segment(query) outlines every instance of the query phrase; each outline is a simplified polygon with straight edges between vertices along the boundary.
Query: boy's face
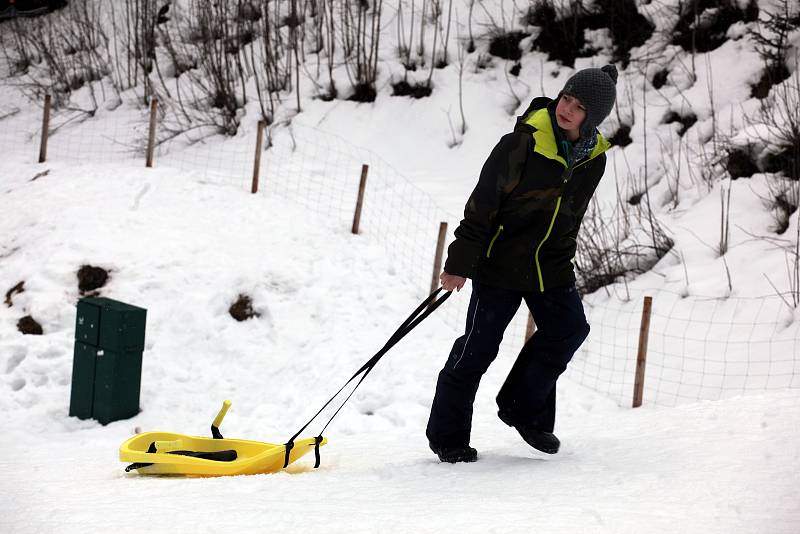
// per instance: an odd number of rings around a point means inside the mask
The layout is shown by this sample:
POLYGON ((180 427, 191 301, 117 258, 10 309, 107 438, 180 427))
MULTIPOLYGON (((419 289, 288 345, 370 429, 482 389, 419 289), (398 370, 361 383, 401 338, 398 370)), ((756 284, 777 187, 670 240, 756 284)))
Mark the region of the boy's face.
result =
POLYGON ((555 112, 556 118, 559 127, 576 138, 579 133, 579 129, 587 115, 586 109, 578 98, 568 94, 563 94, 559 100, 555 112))

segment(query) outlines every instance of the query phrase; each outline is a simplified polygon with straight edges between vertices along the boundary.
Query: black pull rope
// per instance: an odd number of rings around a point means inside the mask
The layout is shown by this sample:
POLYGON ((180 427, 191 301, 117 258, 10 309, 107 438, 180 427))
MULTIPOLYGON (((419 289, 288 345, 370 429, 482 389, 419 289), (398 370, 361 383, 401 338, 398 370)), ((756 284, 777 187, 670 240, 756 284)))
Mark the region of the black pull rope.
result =
POLYGON ((395 345, 412 330, 439 307, 453 292, 447 291, 441 297, 437 298, 444 288, 440 287, 425 299, 409 316, 394 333, 380 350, 356 371, 348 381, 328 400, 308 422, 289 439, 286 445, 284 468, 288 466, 290 453, 294 445, 294 440, 332 403, 353 380, 362 375, 356 385, 325 425, 315 440, 315 451, 316 461, 315 468, 319 466, 320 461, 319 450, 323 432, 338 414, 380 359, 395 345))
MULTIPOLYGON (((446 293, 443 297, 433 304, 420 315, 408 324, 404 323, 405 329, 402 333, 398 332, 387 343, 370 361, 369 365, 364 367, 364 372, 361 378, 345 400, 325 425, 320 433, 324 432, 327 427, 355 392, 360 385, 372 370, 383 355, 387 352, 408 333, 420 323, 450 296, 450 293, 446 293)), ((427 304, 424 303, 415 311, 414 315, 427 304)))

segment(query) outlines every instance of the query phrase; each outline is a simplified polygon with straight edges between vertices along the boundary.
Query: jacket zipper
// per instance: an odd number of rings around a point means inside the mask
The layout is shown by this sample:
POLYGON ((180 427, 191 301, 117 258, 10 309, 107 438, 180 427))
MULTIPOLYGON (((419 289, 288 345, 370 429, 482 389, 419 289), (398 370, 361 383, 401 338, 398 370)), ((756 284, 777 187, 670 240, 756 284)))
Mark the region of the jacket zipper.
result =
MULTIPOLYGON (((535 259, 540 291, 544 292, 544 284, 543 277, 539 260, 539 253, 542 247, 549 237, 552 231, 560 206, 563 197, 560 194, 557 198, 556 206, 553 214, 546 234, 537 247, 535 253, 535 259)), ((566 184, 571 177, 575 169, 590 162, 594 158, 590 158, 573 167, 566 166, 563 176, 563 183, 566 184)))
POLYGON ((486 257, 489 258, 493 246, 495 242, 504 228, 503 225, 499 225, 498 229, 496 233, 492 239, 487 250, 486 257))
POLYGON ((560 195, 557 199, 557 203, 546 234, 537 247, 535 254, 535 261, 539 282, 540 291, 544 292, 544 284, 543 277, 539 260, 539 254, 540 250, 549 237, 552 231, 556 217, 559 211, 562 198, 560 195))
POLYGON ((595 158, 589 158, 587 159, 574 167, 573 166, 573 171, 577 168, 581 166, 585 165, 592 161, 595 158))

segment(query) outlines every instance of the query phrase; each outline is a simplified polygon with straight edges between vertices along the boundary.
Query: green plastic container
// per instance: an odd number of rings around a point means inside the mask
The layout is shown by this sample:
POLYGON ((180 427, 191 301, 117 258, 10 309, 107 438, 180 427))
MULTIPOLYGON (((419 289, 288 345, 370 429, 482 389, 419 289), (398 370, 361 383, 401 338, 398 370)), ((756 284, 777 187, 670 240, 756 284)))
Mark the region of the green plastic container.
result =
POLYGON ((139 411, 139 405, 143 349, 145 340, 146 309, 103 297, 84 297, 78 301, 76 320, 72 384, 69 414, 83 419, 93 417, 103 424, 135 416, 139 411))
POLYGON ((114 421, 130 418, 139 413, 140 388, 142 363, 142 353, 138 351, 119 352, 115 351, 99 349, 96 359, 95 378, 92 413, 94 418, 104 425, 114 421))
POLYGON ((103 297, 83 297, 78 303, 78 311, 76 321, 76 339, 106 349, 119 351, 144 350, 145 337, 146 310, 142 308, 103 297))
POLYGON ((89 302, 89 299, 81 299, 78 304, 77 308, 75 336, 75 340, 93 346, 98 346, 99 342, 100 306, 89 302))
POLYGON ((84 419, 92 418, 93 413, 95 370, 97 347, 76 340, 74 350, 70 406, 69 415, 84 419))

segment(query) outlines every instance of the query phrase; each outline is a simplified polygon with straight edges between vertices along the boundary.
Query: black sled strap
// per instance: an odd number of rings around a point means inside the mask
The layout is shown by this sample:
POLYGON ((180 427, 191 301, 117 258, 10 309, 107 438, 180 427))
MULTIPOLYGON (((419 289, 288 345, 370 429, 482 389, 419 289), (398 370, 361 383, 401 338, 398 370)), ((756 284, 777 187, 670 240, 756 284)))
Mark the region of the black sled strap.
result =
POLYGON ((338 414, 380 359, 395 345, 412 330, 439 307, 453 293, 449 291, 445 292, 441 297, 437 298, 444 289, 440 287, 425 299, 409 316, 394 333, 382 348, 354 373, 352 377, 335 393, 305 425, 290 438, 286 444, 286 452, 284 468, 288 467, 290 450, 294 445, 294 440, 323 412, 340 394, 348 385, 360 375, 361 377, 355 386, 323 428, 316 440, 315 447, 315 453, 317 460, 315 467, 319 467, 319 447, 322 439, 322 435, 327 427, 338 414))

